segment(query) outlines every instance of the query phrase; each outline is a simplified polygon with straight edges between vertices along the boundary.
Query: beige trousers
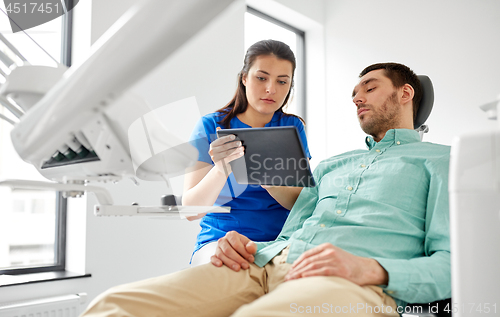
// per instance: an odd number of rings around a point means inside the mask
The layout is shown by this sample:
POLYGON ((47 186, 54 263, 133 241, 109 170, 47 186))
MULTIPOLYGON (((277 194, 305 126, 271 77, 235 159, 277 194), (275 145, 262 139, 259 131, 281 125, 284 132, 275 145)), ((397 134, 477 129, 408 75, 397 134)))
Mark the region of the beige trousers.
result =
POLYGON ((398 316, 395 301, 378 287, 374 286, 362 287, 342 278, 336 277, 310 277, 284 282, 284 278, 291 265, 286 262, 288 248, 262 268, 252 264, 248 270, 233 271, 225 266, 218 268, 209 263, 164 276, 115 287, 102 294, 91 303, 83 316, 143 316, 147 317, 164 316, 178 316, 182 317, 211 316, 217 317, 228 316, 286 316, 297 315, 318 316, 329 315, 352 316, 398 316))

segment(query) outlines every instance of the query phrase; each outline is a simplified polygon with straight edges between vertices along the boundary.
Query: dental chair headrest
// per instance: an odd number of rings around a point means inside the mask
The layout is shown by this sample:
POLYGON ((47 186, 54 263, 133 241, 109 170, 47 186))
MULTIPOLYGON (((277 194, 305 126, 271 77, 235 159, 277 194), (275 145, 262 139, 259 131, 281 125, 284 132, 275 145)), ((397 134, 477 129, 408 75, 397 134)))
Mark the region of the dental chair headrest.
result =
POLYGON ((418 75, 419 80, 420 80, 423 91, 423 95, 420 104, 416 117, 414 121, 414 129, 418 128, 425 123, 431 112, 433 106, 434 98, 434 94, 433 85, 429 77, 425 75, 418 75))

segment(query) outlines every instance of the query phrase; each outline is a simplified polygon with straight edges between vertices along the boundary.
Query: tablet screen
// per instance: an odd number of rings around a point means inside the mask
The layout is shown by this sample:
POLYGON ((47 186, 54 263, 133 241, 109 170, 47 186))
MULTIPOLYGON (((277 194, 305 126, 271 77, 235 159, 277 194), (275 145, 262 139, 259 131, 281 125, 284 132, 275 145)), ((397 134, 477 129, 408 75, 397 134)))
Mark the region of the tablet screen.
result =
POLYGON ((239 129, 226 129, 217 131, 218 137, 232 134, 236 136, 236 139, 241 141, 245 149, 245 155, 231 162, 230 163, 236 181, 241 184, 247 184, 281 186, 313 187, 316 185, 312 175, 308 159, 306 155, 298 132, 296 126, 281 126, 279 127, 251 128, 239 129))

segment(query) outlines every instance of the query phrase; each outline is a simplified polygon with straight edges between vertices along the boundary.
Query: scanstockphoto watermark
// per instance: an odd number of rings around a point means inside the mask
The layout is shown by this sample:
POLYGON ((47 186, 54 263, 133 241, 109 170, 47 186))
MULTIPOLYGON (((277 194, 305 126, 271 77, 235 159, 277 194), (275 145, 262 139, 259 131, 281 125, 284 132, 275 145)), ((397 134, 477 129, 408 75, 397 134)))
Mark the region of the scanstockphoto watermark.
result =
POLYGON ((290 303, 290 313, 295 314, 380 314, 381 316, 385 314, 398 313, 398 314, 409 313, 415 314, 422 313, 422 307, 412 307, 408 306, 404 307, 400 306, 394 307, 386 305, 374 306, 367 303, 352 303, 348 305, 337 305, 328 303, 324 303, 320 305, 300 305, 296 303, 290 303))
POLYGON ((263 158, 261 154, 254 154, 250 156, 250 162, 253 164, 248 168, 251 170, 263 170, 267 171, 276 170, 286 170, 309 169, 308 160, 305 158, 295 159, 297 158, 268 158, 270 157, 263 158))
POLYGON ((305 187, 310 185, 309 169, 308 159, 304 157, 299 159, 291 157, 282 158, 278 157, 273 158, 263 156, 260 154, 251 154, 247 161, 247 170, 250 183, 267 184, 271 184, 275 186, 298 186, 305 187))
POLYGON ((291 186, 308 187, 310 182, 309 177, 300 173, 299 171, 295 171, 291 174, 285 176, 275 175, 271 175, 265 172, 256 171, 249 173, 249 179, 251 183, 266 184, 271 184, 274 186, 291 186))

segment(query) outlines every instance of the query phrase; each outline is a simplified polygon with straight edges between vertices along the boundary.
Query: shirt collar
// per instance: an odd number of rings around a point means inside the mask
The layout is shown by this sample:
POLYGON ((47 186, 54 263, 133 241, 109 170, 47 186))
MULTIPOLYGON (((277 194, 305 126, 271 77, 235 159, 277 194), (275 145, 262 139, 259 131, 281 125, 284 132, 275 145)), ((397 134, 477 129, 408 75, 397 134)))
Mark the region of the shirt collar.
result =
POLYGON ((276 110, 270 122, 269 122, 264 126, 266 127, 273 126, 273 123, 278 121, 280 120, 282 115, 283 115, 283 112, 277 111, 276 110))
MULTIPOLYGON (((283 112, 277 111, 275 111, 271 120, 266 124, 265 123, 265 127, 269 127, 277 125, 276 124, 281 118, 283 114, 283 112)), ((235 120, 239 123, 238 126, 238 127, 242 125, 242 126, 250 128, 252 127, 248 125, 247 124, 242 122, 236 115, 231 121, 235 120)))
POLYGON ((389 129, 386 133, 383 139, 378 142, 374 141, 374 139, 370 136, 366 136, 365 142, 369 150, 373 149, 376 146, 384 148, 390 146, 394 144, 398 144, 399 145, 412 143, 417 142, 421 142, 420 136, 418 132, 414 130, 408 129, 389 129))

